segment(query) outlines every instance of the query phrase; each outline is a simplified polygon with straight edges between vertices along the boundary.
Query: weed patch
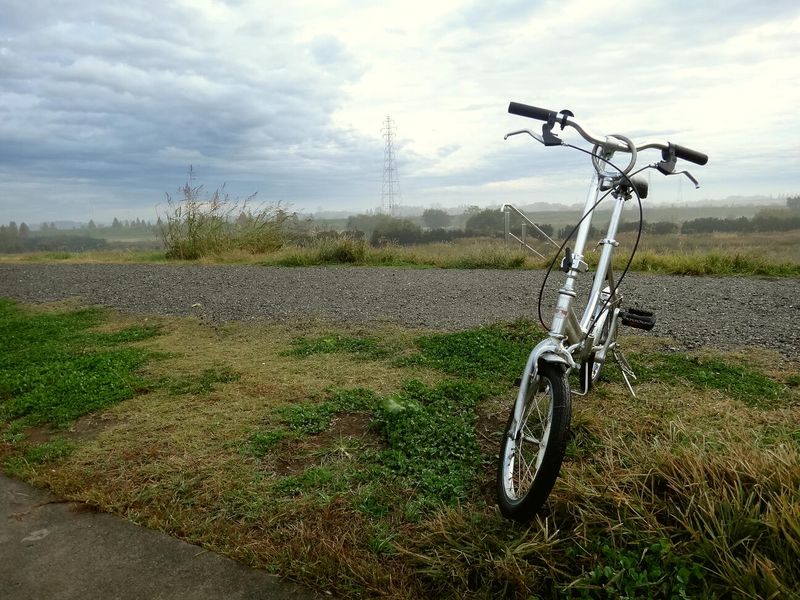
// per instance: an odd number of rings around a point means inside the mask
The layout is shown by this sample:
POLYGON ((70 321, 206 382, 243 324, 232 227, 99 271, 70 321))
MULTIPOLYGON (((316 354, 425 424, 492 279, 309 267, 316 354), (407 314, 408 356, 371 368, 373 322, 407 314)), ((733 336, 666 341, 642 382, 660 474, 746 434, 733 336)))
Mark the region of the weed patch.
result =
POLYGON ((699 589, 704 578, 704 571, 698 563, 687 562, 687 558, 676 555, 672 546, 668 540, 662 539, 649 544, 630 545, 620 549, 608 544, 603 544, 597 553, 597 566, 590 570, 586 576, 572 583, 569 588, 569 597, 576 598, 685 598, 694 597, 699 589))
POLYGON ((239 376, 230 369, 225 367, 216 367, 205 370, 197 376, 187 376, 161 379, 161 386, 165 388, 170 394, 174 395, 191 394, 196 395, 210 393, 218 383, 230 383, 238 380, 239 376))
POLYGON ((376 412, 376 421, 388 447, 377 455, 377 461, 394 477, 398 477, 418 492, 412 503, 414 511, 452 503, 466 496, 474 481, 480 460, 480 451, 475 435, 475 406, 487 393, 485 387, 465 382, 445 382, 433 388, 412 380, 406 384, 401 392, 385 399, 376 412))
POLYGON ((0 300, 0 335, 7 346, 0 357, 0 419, 7 421, 21 420, 25 425, 50 425, 63 428, 78 417, 129 398, 148 389, 149 383, 137 372, 152 355, 143 349, 122 345, 157 335, 158 329, 135 327, 108 334, 89 330, 100 323, 101 312, 91 309, 60 313, 37 313, 24 310, 8 300, 0 300))
POLYGON ((378 339, 371 337, 358 337, 346 336, 336 333, 331 333, 323 336, 312 338, 296 338, 292 340, 293 348, 284 354, 292 356, 305 357, 317 354, 342 353, 354 354, 361 358, 380 359, 387 357, 391 352, 384 347, 378 339))
POLYGON ((58 439, 33 445, 29 445, 20 453, 8 457, 4 462, 4 469, 10 476, 17 477, 22 477, 31 466, 35 466, 59 460, 67 457, 75 450, 75 445, 65 440, 58 439))
POLYGON ((653 354, 644 357, 638 355, 635 359, 635 371, 640 379, 672 382, 685 381, 700 389, 711 389, 718 390, 735 399, 743 402, 749 406, 771 407, 785 397, 785 387, 779 383, 752 369, 739 365, 735 365, 713 358, 702 358, 679 353, 653 354))
POLYGON ((518 321, 510 324, 495 325, 452 333, 435 334, 419 338, 416 342, 419 353, 401 360, 400 364, 408 366, 419 365, 440 370, 452 375, 496 381, 505 386, 513 382, 522 370, 533 345, 535 336, 542 333, 532 321, 518 321))

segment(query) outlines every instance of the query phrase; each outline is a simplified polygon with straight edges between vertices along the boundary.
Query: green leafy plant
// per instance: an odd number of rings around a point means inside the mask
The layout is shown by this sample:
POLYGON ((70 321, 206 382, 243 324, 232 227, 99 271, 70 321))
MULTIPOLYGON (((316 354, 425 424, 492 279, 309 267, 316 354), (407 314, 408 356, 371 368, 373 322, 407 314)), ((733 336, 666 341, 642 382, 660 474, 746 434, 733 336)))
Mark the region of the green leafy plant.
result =
POLYGON ((0 357, 0 419, 7 421, 21 420, 27 425, 48 424, 62 428, 80 416, 129 398, 147 388, 149 383, 137 372, 153 354, 145 350, 125 345, 131 341, 138 341, 158 334, 157 328, 134 327, 115 333, 99 333, 90 329, 99 324, 101 312, 87 309, 61 313, 32 313, 19 308, 12 302, 0 299, 0 335, 7 345, 0 357))

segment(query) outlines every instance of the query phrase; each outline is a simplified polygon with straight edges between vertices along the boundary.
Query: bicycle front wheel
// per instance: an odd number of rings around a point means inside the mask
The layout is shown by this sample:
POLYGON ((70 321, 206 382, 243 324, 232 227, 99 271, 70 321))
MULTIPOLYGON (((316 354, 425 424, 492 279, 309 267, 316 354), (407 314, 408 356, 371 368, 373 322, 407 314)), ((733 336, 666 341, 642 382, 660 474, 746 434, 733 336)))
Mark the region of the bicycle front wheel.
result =
POLYGON ((571 413, 571 404, 569 386, 564 369, 557 365, 545 363, 540 367, 538 381, 530 382, 520 422, 515 424, 513 410, 508 422, 501 446, 497 485, 498 501, 502 513, 505 517, 522 522, 530 520, 544 504, 554 485, 563 459, 571 413))

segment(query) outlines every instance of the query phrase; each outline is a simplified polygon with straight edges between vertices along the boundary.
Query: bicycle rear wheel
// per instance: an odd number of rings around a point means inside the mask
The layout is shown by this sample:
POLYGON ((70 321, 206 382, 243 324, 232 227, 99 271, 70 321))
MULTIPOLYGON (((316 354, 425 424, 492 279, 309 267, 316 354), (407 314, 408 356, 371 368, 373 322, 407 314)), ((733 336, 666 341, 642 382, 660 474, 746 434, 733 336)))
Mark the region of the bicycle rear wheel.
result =
MULTIPOLYGON (((587 381, 587 370, 588 372, 588 388, 583 392, 587 392, 593 385, 597 383, 600 379, 605 362, 608 358, 607 354, 600 360, 596 353, 592 353, 581 365, 579 374, 581 386, 585 385, 587 381)), ((595 345, 606 346, 609 340, 611 332, 613 308, 606 307, 599 321, 595 326, 595 345)), ((611 340, 612 344, 616 340, 611 340)), ((606 349, 610 349, 610 344, 606 349)))
POLYGON ((515 425, 513 408, 501 443, 497 485, 498 503, 502 513, 505 517, 522 522, 530 520, 544 504, 554 485, 563 459, 571 413, 571 404, 569 386, 564 369, 557 365, 544 363, 539 369, 537 381, 530 382, 520 422, 515 425))
MULTIPOLYGON (((585 360, 581 366, 580 375, 581 385, 584 385, 587 380, 586 372, 589 372, 588 380, 589 382, 589 389, 600 380, 600 376, 602 373, 605 362, 608 357, 604 356, 602 361, 598 359, 597 354, 593 351, 592 354, 585 360)), ((605 346, 608 339, 610 326, 608 315, 605 316, 602 326, 595 328, 597 332, 595 339, 595 343, 599 345, 605 346)))

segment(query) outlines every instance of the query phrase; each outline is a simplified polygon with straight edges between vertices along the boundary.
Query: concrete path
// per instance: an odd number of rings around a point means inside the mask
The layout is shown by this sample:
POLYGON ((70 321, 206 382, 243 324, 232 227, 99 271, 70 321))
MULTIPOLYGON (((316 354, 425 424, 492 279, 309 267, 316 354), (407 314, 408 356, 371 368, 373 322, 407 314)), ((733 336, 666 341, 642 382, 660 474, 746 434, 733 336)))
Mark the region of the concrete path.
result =
POLYGON ((316 597, 308 592, 282 582, 276 577, 154 531, 133 524, 115 516, 86 510, 81 503, 62 502, 48 493, 0 475, 0 597, 4 600, 55 600, 78 599, 84 600, 171 599, 241 599, 304 600, 316 597))

